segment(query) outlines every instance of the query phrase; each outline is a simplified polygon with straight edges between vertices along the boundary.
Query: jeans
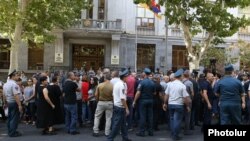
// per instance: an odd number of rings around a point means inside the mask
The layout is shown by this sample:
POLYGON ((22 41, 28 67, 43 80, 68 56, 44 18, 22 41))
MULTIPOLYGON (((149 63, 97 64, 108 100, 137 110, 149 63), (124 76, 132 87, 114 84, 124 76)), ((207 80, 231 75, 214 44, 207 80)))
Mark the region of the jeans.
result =
POLYGON ((132 104, 134 99, 133 97, 127 97, 127 104, 129 109, 129 113, 130 113, 127 117, 126 122, 127 120, 128 129, 131 129, 132 128, 133 116, 133 108, 132 104))
POLYGON ((201 129, 203 132, 204 126, 205 125, 211 125, 212 117, 212 110, 208 109, 208 107, 206 103, 204 103, 204 109, 203 118, 204 116, 203 124, 201 129))
POLYGON ((78 118, 78 122, 81 126, 83 124, 82 113, 82 100, 77 100, 77 116, 78 114, 77 118, 78 116, 77 120, 78 118))
POLYGON ((77 104, 64 104, 65 112, 65 121, 66 131, 70 133, 75 132, 76 130, 77 116, 78 118, 77 113, 77 104))
POLYGON ((10 136, 14 136, 12 135, 16 134, 18 126, 20 115, 17 103, 8 103, 8 121, 7 119, 8 135, 10 136))
POLYGON ((171 135, 173 139, 176 139, 177 138, 179 134, 181 129, 181 125, 183 117, 184 111, 183 105, 177 105, 169 104, 168 106, 170 117, 170 123, 171 135))
POLYGON ((247 125, 250 125, 250 100, 247 96, 246 104, 248 105, 246 105, 247 109, 246 107, 247 111, 247 120, 246 118, 247 122, 247 125))
POLYGON ((2 119, 2 120, 6 120, 7 118, 5 115, 4 109, 1 105, 0 108, 0 112, 2 119))
POLYGON ((31 114, 31 120, 34 121, 36 120, 36 106, 35 102, 32 102, 31 104, 30 102, 28 106, 31 114))
POLYGON ((84 124, 88 118, 88 107, 87 102, 82 102, 82 120, 84 124))
MULTIPOLYGON (((184 132, 188 132, 190 130, 190 126, 191 114, 191 110, 189 113, 185 107, 184 112, 184 124, 185 122, 184 132)), ((190 109, 192 109, 192 104, 189 105, 190 109)))
POLYGON ((220 105, 220 121, 221 125, 240 125, 241 123, 241 114, 242 116, 241 111, 242 113, 241 108, 241 103, 225 102, 221 102, 220 105))
POLYGON ((147 128, 148 126, 148 131, 149 133, 153 133, 153 100, 141 100, 140 103, 139 107, 140 117, 139 125, 140 129, 140 134, 144 134, 146 127, 145 128, 146 123, 148 123, 147 126, 148 124, 147 128))
POLYGON ((116 106, 114 106, 113 112, 112 123, 112 127, 111 132, 107 138, 107 141, 113 141, 116 136, 119 132, 120 130, 122 134, 122 138, 125 140, 129 139, 128 138, 128 129, 126 123, 126 112, 125 108, 121 108, 116 106))
POLYGON ((95 110, 96 112, 97 105, 97 101, 95 100, 93 101, 89 101, 89 109, 90 117, 89 115, 91 123, 92 124, 94 124, 95 110))
POLYGON ((197 107, 196 109, 195 105, 193 100, 192 103, 191 113, 190 122, 190 128, 194 128, 195 124, 195 116, 197 107))
POLYGON ((154 129, 158 129, 158 125, 160 120, 161 104, 161 103, 160 99, 154 99, 153 104, 153 125, 154 129))

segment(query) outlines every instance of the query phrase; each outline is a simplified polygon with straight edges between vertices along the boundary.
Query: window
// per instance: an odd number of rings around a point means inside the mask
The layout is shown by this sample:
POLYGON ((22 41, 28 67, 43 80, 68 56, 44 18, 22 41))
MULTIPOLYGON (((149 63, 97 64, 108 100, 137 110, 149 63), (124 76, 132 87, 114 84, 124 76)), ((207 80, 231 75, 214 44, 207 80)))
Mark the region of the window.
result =
POLYGON ((172 54, 172 70, 175 71, 179 69, 180 68, 188 68, 189 66, 187 59, 187 51, 185 46, 178 46, 174 45, 173 47, 172 54))
POLYGON ((11 45, 10 44, 9 40, 7 39, 1 39, 0 37, 0 69, 9 69, 10 61, 10 50, 9 50, 11 45))
POLYGON ((149 67, 152 71, 155 69, 155 49, 156 45, 154 44, 137 44, 137 69, 138 71, 142 71, 145 67, 149 67))
POLYGON ((93 4, 93 0, 88 0, 89 5, 92 5, 87 11, 87 19, 93 19, 93 4))
POLYGON ((98 7, 98 19, 104 20, 105 16, 105 0, 99 0, 98 7))
POLYGON ((153 12, 149 10, 139 6, 137 8, 137 27, 143 27, 154 28, 155 25, 154 14, 153 12))
POLYGON ((84 69, 88 70, 91 68, 93 68, 95 70, 96 70, 100 67, 103 67, 104 65, 104 45, 100 45, 82 44, 73 44, 72 53, 72 65, 73 69, 75 68, 80 69, 84 69))
POLYGON ((28 69, 31 70, 43 70, 43 60, 44 52, 43 45, 40 44, 38 45, 33 42, 29 41, 28 44, 29 44, 28 53, 28 69))

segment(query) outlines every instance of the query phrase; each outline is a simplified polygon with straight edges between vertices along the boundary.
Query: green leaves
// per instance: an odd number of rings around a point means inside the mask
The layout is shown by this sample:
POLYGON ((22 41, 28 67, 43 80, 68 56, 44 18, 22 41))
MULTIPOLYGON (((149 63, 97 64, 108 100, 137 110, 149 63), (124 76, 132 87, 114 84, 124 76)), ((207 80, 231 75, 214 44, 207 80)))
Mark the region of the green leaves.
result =
POLYGON ((250 65, 250 43, 248 43, 244 41, 241 40, 239 41, 238 42, 237 48, 238 47, 240 51, 239 55, 241 64, 243 65, 241 66, 245 66, 249 67, 250 65))
POLYGON ((50 34, 50 31, 56 28, 61 28, 65 29, 72 25, 74 20, 77 18, 80 18, 81 10, 87 8, 91 6, 89 1, 77 0, 28 0, 28 4, 25 13, 18 14, 17 0, 0 0, 0 12, 1 10, 0 17, 0 33, 6 33, 11 39, 15 28, 16 21, 20 19, 20 18, 24 20, 23 24, 22 39, 26 40, 30 40, 38 42, 51 41, 54 39, 50 34))
POLYGON ((228 12, 227 8, 245 7, 250 5, 250 0, 223 0, 217 0, 214 2, 204 2, 204 0, 168 0, 163 2, 165 2, 166 10, 165 14, 168 18, 170 24, 180 24, 181 21, 184 20, 186 25, 190 26, 190 31, 194 36, 206 29, 206 32, 214 32, 215 36, 222 37, 226 37, 231 36, 238 31, 239 27, 245 26, 245 25, 249 24, 249 20, 243 17, 241 18, 233 16, 232 14, 228 12), (198 30, 202 28, 203 30, 198 30))
POLYGON ((208 48, 208 49, 203 56, 202 61, 201 59, 201 64, 206 67, 209 67, 210 63, 210 59, 213 58, 215 58, 217 60, 217 64, 225 64, 226 61, 228 57, 224 48, 219 48, 212 46, 208 48))

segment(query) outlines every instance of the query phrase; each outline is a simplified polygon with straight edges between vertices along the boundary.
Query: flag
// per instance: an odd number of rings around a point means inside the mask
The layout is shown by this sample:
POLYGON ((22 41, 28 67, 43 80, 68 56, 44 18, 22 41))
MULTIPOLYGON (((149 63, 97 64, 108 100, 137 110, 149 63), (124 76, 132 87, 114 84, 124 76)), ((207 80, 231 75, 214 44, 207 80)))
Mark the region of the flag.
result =
POLYGON ((159 19, 161 19, 162 18, 160 6, 159 4, 156 4, 155 0, 151 0, 151 3, 150 4, 142 3, 139 4, 140 6, 153 12, 155 16, 159 19))

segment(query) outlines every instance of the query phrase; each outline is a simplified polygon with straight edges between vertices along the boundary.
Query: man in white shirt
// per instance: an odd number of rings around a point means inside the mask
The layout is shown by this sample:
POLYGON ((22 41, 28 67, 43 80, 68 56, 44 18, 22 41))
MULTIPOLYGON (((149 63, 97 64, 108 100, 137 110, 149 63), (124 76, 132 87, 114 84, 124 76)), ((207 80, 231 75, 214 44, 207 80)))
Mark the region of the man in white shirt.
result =
POLYGON ((188 106, 191 101, 189 95, 186 90, 186 86, 181 82, 182 79, 183 69, 179 69, 176 73, 175 71, 175 80, 169 84, 165 92, 165 95, 163 107, 164 111, 167 111, 167 106, 169 111, 170 117, 170 122, 171 136, 173 140, 173 141, 180 140, 179 134, 181 129, 181 123, 183 118, 184 112, 184 105, 186 105, 187 111, 190 111, 190 107, 188 106))
POLYGON ((116 71, 113 71, 111 75, 112 77, 111 81, 110 82, 114 85, 119 81, 120 81, 119 75, 119 71, 115 70, 116 71))
POLYGON ((115 83, 113 90, 113 95, 114 105, 113 114, 112 127, 111 132, 107 138, 108 141, 113 141, 116 136, 119 132, 121 129, 122 141, 130 141, 132 140, 128 138, 128 131, 126 123, 126 116, 130 115, 129 114, 129 110, 126 102, 127 98, 127 90, 126 79, 129 74, 129 73, 128 69, 123 69, 119 72, 120 80, 115 83))

